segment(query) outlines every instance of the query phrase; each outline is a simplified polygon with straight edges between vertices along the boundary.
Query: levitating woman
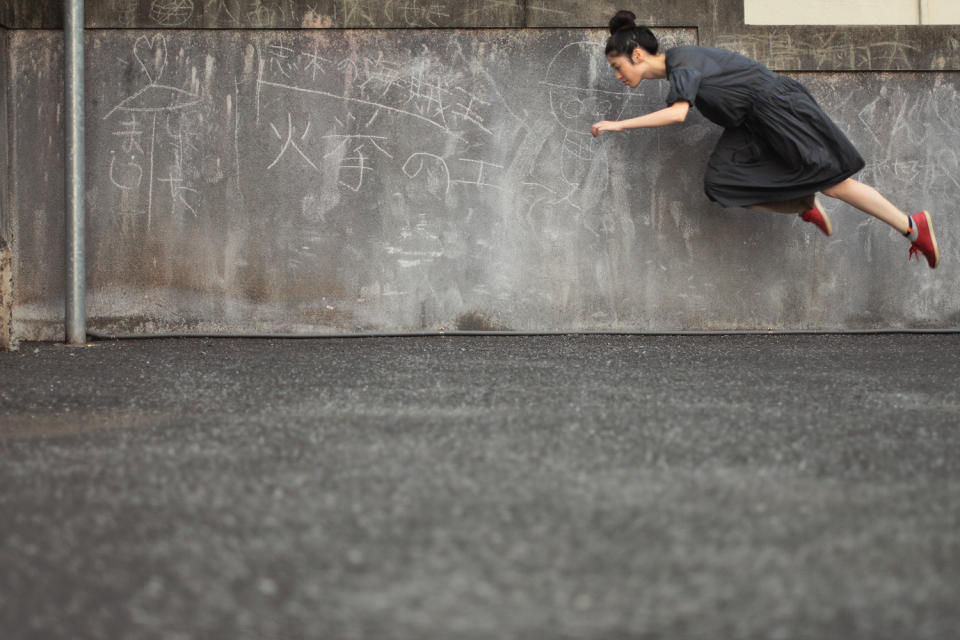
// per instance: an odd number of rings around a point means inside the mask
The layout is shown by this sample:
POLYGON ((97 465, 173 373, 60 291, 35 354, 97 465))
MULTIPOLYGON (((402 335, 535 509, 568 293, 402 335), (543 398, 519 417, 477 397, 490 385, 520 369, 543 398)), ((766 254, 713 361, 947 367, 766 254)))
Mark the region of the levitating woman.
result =
POLYGON ((648 28, 636 25, 634 13, 620 10, 611 20, 606 56, 620 81, 633 89, 646 79, 668 79, 670 86, 666 109, 626 120, 597 122, 592 128, 593 136, 636 128, 659 127, 683 122, 694 105, 706 118, 725 128, 707 164, 704 190, 710 199, 726 207, 747 207, 801 215, 803 220, 815 224, 827 235, 833 234, 831 221, 814 196, 819 192, 843 201, 889 224, 911 240, 910 257, 923 253, 931 269, 939 264, 939 251, 929 213, 923 211, 908 217, 873 188, 851 178, 866 165, 857 150, 820 107, 802 84, 790 78, 774 74, 763 65, 732 51, 686 45, 659 52, 657 39, 648 28))

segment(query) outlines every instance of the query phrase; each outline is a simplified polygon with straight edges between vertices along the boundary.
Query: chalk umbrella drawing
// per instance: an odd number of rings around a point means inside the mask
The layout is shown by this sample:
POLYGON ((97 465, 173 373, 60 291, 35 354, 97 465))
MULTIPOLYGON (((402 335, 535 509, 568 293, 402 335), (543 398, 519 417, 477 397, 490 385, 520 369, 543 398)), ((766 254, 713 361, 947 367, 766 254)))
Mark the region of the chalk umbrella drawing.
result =
POLYGON ((182 111, 198 105, 202 99, 198 94, 162 83, 168 60, 166 37, 159 35, 141 36, 134 42, 133 55, 140 68, 149 81, 145 86, 113 107, 102 119, 107 120, 117 112, 140 113, 152 116, 152 125, 150 134, 149 181, 147 223, 149 229, 152 213, 155 157, 156 153, 156 133, 158 117, 162 114, 182 111))

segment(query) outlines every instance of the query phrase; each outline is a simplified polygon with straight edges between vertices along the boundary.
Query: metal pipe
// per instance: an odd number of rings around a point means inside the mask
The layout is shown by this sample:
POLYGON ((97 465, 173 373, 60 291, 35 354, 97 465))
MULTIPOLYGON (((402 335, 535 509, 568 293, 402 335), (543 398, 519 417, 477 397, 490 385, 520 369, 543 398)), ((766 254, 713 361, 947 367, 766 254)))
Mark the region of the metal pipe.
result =
POLYGON ((66 342, 77 346, 86 342, 85 226, 84 194, 85 190, 84 101, 84 11, 83 0, 65 0, 64 11, 64 44, 65 48, 66 158, 66 275, 65 314, 66 342))

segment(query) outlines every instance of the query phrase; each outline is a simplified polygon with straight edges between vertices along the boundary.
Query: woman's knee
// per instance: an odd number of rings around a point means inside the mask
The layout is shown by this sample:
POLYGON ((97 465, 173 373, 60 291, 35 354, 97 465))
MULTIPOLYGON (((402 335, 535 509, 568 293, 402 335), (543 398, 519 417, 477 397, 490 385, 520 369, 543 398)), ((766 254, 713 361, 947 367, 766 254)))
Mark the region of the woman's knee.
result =
POLYGON ((843 194, 845 194, 851 185, 853 180, 849 178, 838 184, 823 190, 822 193, 828 197, 837 198, 842 198, 843 194))

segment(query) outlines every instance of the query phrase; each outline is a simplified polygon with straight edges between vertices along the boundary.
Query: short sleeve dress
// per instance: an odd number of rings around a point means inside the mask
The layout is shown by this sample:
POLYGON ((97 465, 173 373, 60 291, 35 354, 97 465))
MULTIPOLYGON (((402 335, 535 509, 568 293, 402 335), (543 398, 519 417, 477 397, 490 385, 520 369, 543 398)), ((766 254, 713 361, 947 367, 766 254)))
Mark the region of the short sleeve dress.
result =
POLYGON ((667 104, 687 100, 708 119, 725 128, 709 160, 705 177, 705 192, 710 199, 727 207, 740 207, 802 198, 836 185, 864 168, 864 160, 846 136, 824 112, 802 84, 793 79, 775 74, 761 64, 732 51, 705 47, 681 46, 666 51, 666 70, 670 88, 667 104))

